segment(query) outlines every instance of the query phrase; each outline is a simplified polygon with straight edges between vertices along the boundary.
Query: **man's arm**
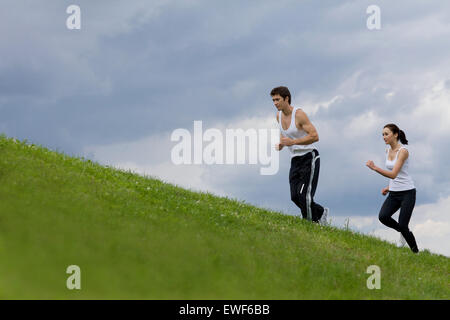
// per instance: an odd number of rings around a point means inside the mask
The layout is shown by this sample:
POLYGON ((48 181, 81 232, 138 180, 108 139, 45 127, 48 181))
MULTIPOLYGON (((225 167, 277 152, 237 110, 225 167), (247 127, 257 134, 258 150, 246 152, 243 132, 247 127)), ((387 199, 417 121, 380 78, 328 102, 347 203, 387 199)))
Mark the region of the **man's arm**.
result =
MULTIPOLYGON (((283 149, 284 145, 280 143, 278 144, 277 145, 276 143, 275 148, 277 151, 281 151, 283 149)), ((277 122, 281 121, 279 119, 279 113, 277 112, 276 116, 277 122)), ((280 141, 281 143, 281 139, 283 138, 283 136, 281 132, 280 130, 280 141)))
POLYGON ((298 109, 295 115, 295 122, 298 129, 299 127, 307 133, 307 135, 301 138, 297 139, 292 139, 284 137, 280 139, 281 143, 286 146, 297 145, 308 145, 313 143, 319 141, 319 137, 316 129, 309 119, 304 111, 300 109, 298 109))

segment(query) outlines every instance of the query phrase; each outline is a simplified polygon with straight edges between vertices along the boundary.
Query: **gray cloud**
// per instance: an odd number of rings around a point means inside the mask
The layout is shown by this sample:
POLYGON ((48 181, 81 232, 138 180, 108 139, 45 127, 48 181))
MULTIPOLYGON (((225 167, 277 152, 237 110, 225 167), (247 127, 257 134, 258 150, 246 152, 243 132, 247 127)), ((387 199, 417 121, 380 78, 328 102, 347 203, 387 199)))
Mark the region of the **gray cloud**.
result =
MULTIPOLYGON (((422 187, 418 203, 427 203, 449 194, 448 151, 442 146, 449 137, 449 131, 436 130, 432 134, 414 112, 436 84, 443 81, 448 91, 449 43, 450 23, 445 14, 450 8, 446 1, 396 1, 377 1, 382 13, 382 30, 370 32, 366 27, 368 1, 287 1, 135 1, 131 4, 118 1, 99 2, 79 1, 82 12, 82 30, 70 31, 65 28, 66 8, 71 1, 38 2, 24 1, 3 1, 0 13, 0 34, 4 40, 0 44, 0 127, 7 134, 77 154, 99 150, 91 146, 130 144, 150 136, 168 136, 176 128, 191 128, 195 119, 210 124, 225 123, 232 124, 253 116, 276 115, 269 96, 270 89, 281 84, 289 85, 294 97, 294 104, 304 107, 319 130, 322 165, 317 200, 332 207, 337 216, 375 214, 383 200, 378 191, 387 181, 364 168, 366 156, 382 158, 384 146, 380 138, 381 127, 388 122, 397 122, 407 133, 413 147, 420 153, 430 147, 433 152, 432 160, 412 163, 418 186, 422 187)), ((299 211, 290 203, 288 181, 289 157, 283 152, 279 175, 263 178, 254 167, 211 167, 200 171, 205 185, 256 204, 284 210, 293 214, 299 211)), ((145 154, 146 165, 139 150, 130 151, 124 159, 114 154, 122 149, 113 149, 97 159, 120 162, 132 161, 142 166, 157 166, 169 161, 159 156, 145 154)), ((170 142, 166 141, 165 151, 170 153, 170 142)), ((161 152, 161 146, 152 140, 152 144, 161 152)), ((426 120, 435 122, 435 113, 426 120)))

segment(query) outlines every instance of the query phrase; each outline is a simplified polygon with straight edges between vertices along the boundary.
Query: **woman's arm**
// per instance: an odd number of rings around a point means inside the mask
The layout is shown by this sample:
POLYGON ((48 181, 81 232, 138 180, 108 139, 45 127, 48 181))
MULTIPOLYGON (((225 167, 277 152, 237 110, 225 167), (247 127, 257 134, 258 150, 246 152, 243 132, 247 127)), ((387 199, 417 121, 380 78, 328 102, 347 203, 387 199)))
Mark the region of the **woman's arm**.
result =
POLYGON ((392 171, 382 169, 376 166, 375 165, 373 161, 369 160, 366 164, 369 168, 386 177, 391 179, 395 179, 409 155, 408 151, 405 149, 401 149, 399 152, 397 160, 395 165, 392 171))

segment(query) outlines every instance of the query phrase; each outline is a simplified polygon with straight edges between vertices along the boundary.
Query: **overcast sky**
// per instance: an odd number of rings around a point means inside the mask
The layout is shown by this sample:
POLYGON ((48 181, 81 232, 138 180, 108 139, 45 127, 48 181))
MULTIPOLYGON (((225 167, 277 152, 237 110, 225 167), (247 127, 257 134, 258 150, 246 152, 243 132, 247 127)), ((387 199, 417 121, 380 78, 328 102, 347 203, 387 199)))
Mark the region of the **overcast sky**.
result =
POLYGON ((0 6, 0 131, 9 136, 27 140, 68 154, 87 157, 101 163, 134 170, 185 187, 240 199, 259 206, 298 216, 299 210, 290 200, 288 177, 290 158, 287 150, 281 151, 279 171, 274 175, 260 175, 260 165, 174 165, 170 152, 176 144, 170 138, 175 129, 184 128, 193 134, 194 121, 202 121, 203 129, 266 129, 277 128, 270 90, 279 85, 289 86, 292 94, 292 105, 302 107, 318 130, 320 140, 317 147, 321 155, 321 168, 316 201, 331 208, 332 223, 342 227, 348 218, 351 228, 397 242, 398 234, 379 223, 377 216, 384 199, 379 192, 389 181, 365 167, 365 162, 370 159, 383 168, 385 146, 380 134, 384 125, 393 122, 405 131, 410 144, 410 171, 417 188, 417 202, 410 226, 415 233, 420 248, 450 256, 450 167, 449 163, 450 147, 450 1, 370 1, 289 1, 134 0, 130 1, 45 1, 3 0, 0 6), (66 9, 73 3, 81 8, 81 30, 68 30, 66 9), (367 26, 367 7, 374 4, 380 8, 381 29, 371 31, 367 26))

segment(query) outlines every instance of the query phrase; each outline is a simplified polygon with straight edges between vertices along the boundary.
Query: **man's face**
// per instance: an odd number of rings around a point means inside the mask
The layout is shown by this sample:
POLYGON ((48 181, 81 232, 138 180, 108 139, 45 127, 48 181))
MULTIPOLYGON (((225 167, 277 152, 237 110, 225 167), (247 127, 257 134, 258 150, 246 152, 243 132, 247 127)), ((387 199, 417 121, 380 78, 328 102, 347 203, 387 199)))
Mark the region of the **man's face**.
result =
POLYGON ((288 99, 290 98, 286 97, 284 100, 281 96, 277 94, 273 96, 272 95, 272 99, 275 106, 278 110, 281 110, 286 107, 289 106, 288 99))

